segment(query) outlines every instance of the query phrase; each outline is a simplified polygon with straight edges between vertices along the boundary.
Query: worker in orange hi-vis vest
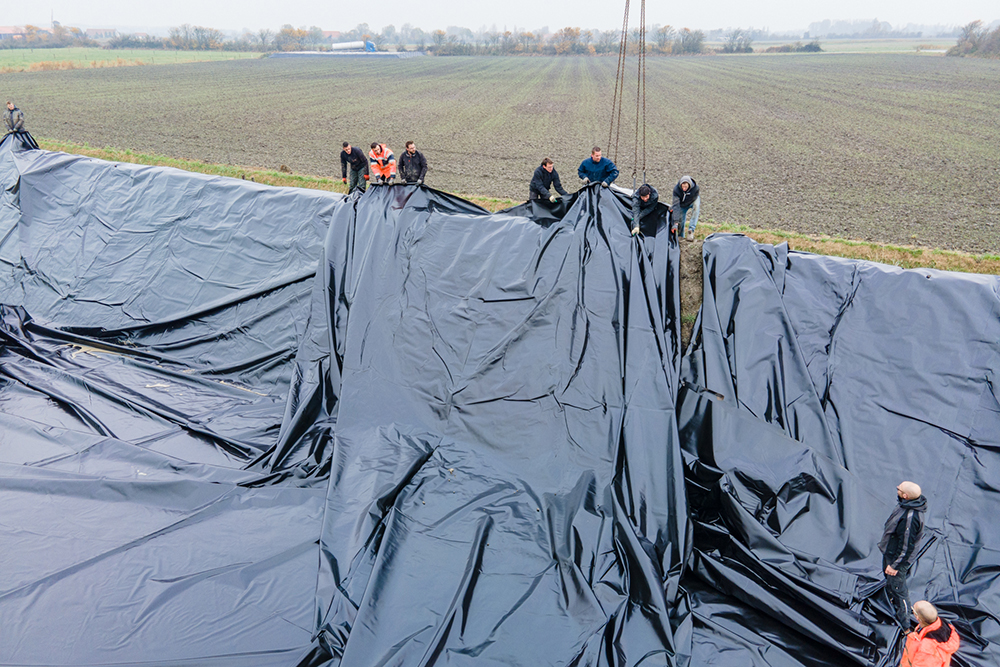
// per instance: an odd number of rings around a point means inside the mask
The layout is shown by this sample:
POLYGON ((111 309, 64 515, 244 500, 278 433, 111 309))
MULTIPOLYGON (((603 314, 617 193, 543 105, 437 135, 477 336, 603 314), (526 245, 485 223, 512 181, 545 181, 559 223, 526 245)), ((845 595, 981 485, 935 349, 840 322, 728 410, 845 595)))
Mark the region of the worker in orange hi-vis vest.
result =
POLYGON ((373 142, 369 154, 369 165, 372 179, 375 184, 386 183, 390 183, 396 177, 396 160, 391 150, 384 144, 373 142))

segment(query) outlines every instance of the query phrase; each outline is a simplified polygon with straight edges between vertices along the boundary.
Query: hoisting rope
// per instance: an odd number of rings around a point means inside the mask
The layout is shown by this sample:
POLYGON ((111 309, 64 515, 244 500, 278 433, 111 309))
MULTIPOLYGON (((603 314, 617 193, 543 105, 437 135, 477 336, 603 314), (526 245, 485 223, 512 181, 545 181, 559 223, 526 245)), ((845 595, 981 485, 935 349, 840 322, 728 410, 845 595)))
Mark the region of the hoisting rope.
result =
POLYGON ((607 146, 612 160, 616 161, 618 150, 621 125, 621 117, 624 88, 624 72, 628 33, 627 35, 630 0, 625 0, 625 8, 619 48, 619 54, 616 72, 616 78, 611 115, 611 120, 609 132, 609 138, 607 146), (611 150, 612 144, 610 139, 615 136, 614 151, 611 150))
MULTIPOLYGON (((643 184, 646 179, 646 31, 645 0, 641 0, 638 39, 637 85, 634 151, 632 175, 634 187, 639 173, 641 139, 641 166, 643 184)), ((624 93, 627 51, 628 47, 628 28, 630 8, 630 0, 626 0, 622 27, 609 133, 608 147, 611 159, 616 162, 619 154, 622 113, 624 105, 624 93)))

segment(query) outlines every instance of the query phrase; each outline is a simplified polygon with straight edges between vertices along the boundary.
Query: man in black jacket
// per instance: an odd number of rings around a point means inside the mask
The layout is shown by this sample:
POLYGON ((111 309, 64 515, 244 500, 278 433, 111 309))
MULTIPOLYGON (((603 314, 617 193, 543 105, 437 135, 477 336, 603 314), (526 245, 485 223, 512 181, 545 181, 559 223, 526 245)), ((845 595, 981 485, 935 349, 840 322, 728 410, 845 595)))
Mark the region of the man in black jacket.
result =
POLYGON ((917 546, 922 534, 927 503, 918 485, 912 482, 904 481, 897 486, 898 504, 885 523, 883 535, 878 544, 879 549, 883 554, 883 568, 886 581, 886 590, 894 609, 897 620, 904 631, 909 630, 910 609, 906 577, 915 559, 917 546))
POLYGON ((700 212, 700 188, 691 176, 684 175, 673 189, 673 202, 671 207, 672 217, 672 228, 676 229, 680 237, 694 241, 694 232, 700 212), (685 227, 687 215, 693 208, 693 212, 690 222, 690 237, 686 234, 685 227))
POLYGON ((350 143, 345 141, 343 144, 343 149, 340 155, 340 159, 342 167, 342 182, 348 183, 348 163, 350 166, 350 174, 349 193, 354 191, 358 187, 363 193, 366 188, 366 182, 369 177, 368 159, 362 149, 352 147, 350 143))
POLYGON ((12 101, 7 101, 6 106, 6 110, 4 114, 4 121, 7 132, 19 132, 24 130, 24 115, 22 111, 14 105, 12 101))
POLYGON ((534 172, 529 188, 529 200, 547 199, 554 204, 562 196, 568 196, 569 193, 562 187, 558 172, 554 168, 554 163, 551 158, 545 157, 541 164, 534 172), (558 195, 550 193, 549 188, 554 187, 558 195))
POLYGON ((422 153, 417 150, 413 141, 407 141, 405 145, 405 150, 398 161, 397 168, 402 181, 409 184, 423 185, 427 170, 427 162, 422 153))
POLYGON ((633 219, 632 226, 632 235, 639 234, 641 222, 650 215, 655 210, 658 203, 658 192, 651 185, 643 184, 633 193, 632 204, 633 219))

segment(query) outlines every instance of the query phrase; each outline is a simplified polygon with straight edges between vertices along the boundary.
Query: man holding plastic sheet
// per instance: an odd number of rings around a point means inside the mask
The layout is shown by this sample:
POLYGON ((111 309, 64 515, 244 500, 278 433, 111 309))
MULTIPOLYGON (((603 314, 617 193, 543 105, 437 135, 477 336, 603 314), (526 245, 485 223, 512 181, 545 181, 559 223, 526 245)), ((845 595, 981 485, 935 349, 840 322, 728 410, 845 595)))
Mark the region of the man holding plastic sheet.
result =
POLYGON ((396 160, 391 150, 384 144, 373 142, 369 154, 369 166, 373 183, 378 184, 386 183, 390 185, 396 175, 396 160))
POLYGON ((595 146, 592 150, 591 157, 584 160, 578 168, 578 176, 583 182, 584 186, 599 182, 602 187, 608 187, 618 177, 619 172, 615 164, 609 159, 602 157, 602 152, 600 147, 595 146))
POLYGON ((676 230, 682 238, 694 241, 694 232, 700 212, 700 189, 696 182, 689 175, 684 175, 675 186, 673 192, 673 202, 671 207, 672 215, 672 228, 676 230), (690 223, 690 238, 685 230, 687 215, 693 208, 693 212, 690 223))
POLYGON ((909 481, 904 481, 897 486, 898 504, 885 523, 883 535, 878 544, 879 549, 883 555, 883 567, 886 583, 886 591, 893 606, 897 621, 904 630, 909 630, 909 604, 906 578, 916 556, 916 548, 922 533, 927 503, 918 485, 909 481))
POLYGON ((641 222, 654 211, 658 202, 658 194, 655 188, 648 184, 643 184, 633 193, 632 202, 632 210, 633 214, 632 231, 633 236, 639 234, 641 222))
POLYGON ((554 168, 554 161, 547 156, 535 170, 529 186, 529 200, 537 200, 546 199, 555 204, 562 197, 570 195, 562 186, 558 172, 554 168), (550 193, 550 187, 554 188, 557 193, 550 193))
POLYGON ((409 184, 423 185, 427 170, 427 162, 422 153, 417 150, 413 141, 407 141, 405 145, 405 150, 398 162, 398 170, 402 181, 409 184))
POLYGON ((7 133, 14 132, 19 132, 24 130, 24 114, 13 102, 8 100, 6 103, 6 110, 4 114, 4 120, 7 133))
POLYGON ((899 667, 949 667, 953 655, 960 647, 960 638, 954 626, 940 618, 935 608, 930 602, 922 600, 913 604, 913 612, 919 624, 914 631, 908 633, 899 667))
POLYGON ((340 159, 342 167, 342 182, 348 183, 348 165, 350 168, 350 180, 348 193, 352 192, 356 189, 360 189, 363 193, 366 188, 366 182, 369 178, 368 161, 361 148, 352 147, 350 143, 346 141, 343 144, 343 149, 340 155, 340 159))

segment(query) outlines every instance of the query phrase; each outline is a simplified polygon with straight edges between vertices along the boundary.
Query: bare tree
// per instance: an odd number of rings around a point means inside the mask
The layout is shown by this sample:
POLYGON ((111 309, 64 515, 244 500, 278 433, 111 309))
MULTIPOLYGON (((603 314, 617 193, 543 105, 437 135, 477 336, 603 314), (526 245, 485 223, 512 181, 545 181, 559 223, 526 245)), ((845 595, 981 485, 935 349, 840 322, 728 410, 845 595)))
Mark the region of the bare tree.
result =
POLYGON ((271 43, 273 36, 272 30, 267 29, 260 29, 255 36, 257 44, 259 44, 261 51, 267 51, 268 47, 271 43))
POLYGON ((752 38, 749 32, 739 28, 737 28, 726 35, 723 47, 723 53, 750 53, 753 51, 752 46, 752 38))

